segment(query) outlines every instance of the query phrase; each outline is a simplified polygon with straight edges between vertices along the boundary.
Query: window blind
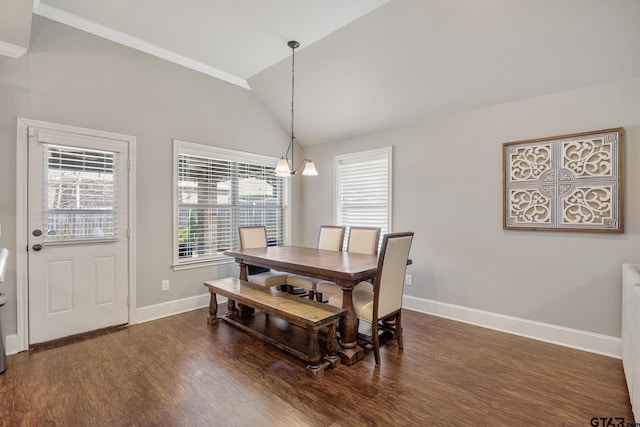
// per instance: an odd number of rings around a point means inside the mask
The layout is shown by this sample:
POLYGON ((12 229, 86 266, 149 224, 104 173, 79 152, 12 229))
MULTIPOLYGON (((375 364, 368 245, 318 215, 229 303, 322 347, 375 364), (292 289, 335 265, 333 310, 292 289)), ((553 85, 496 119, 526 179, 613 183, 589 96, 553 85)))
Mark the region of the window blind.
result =
POLYGON ((45 240, 49 242, 71 240, 94 239, 112 239, 118 237, 118 225, 117 221, 118 211, 116 192, 118 181, 117 167, 119 154, 115 152, 109 152, 48 144, 45 149, 47 162, 46 191, 44 203, 45 222, 47 229, 45 240))
POLYGON ((211 147, 199 146, 199 154, 187 149, 181 149, 179 145, 177 157, 177 216, 176 220, 177 243, 177 263, 188 263, 213 260, 223 258, 223 251, 239 248, 237 226, 254 225, 264 225, 267 230, 268 243, 272 245, 282 245, 285 240, 285 207, 284 180, 273 174, 275 159, 269 165, 260 157, 253 161, 245 155, 236 155, 230 150, 217 150, 211 147))
MULTIPOLYGON (((381 235, 390 232, 391 168, 391 147, 379 150, 373 150, 345 155, 337 156, 335 160, 336 180, 336 223, 347 227, 356 226, 381 227, 381 235)), ((348 234, 345 238, 345 249, 348 241, 348 234)))

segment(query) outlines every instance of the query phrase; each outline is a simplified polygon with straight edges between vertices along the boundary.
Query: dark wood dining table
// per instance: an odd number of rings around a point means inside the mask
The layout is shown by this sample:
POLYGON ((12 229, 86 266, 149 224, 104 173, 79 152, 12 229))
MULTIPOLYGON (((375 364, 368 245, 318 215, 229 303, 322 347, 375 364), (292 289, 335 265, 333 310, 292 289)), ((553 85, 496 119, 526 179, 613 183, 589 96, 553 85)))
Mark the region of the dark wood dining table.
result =
POLYGON ((234 258, 240 267, 240 280, 247 280, 247 265, 253 265, 290 273, 307 276, 334 282, 342 287, 343 295, 343 308, 347 311, 346 315, 340 323, 340 347, 339 353, 342 363, 350 366, 364 357, 364 350, 357 345, 357 322, 352 299, 352 290, 359 282, 374 278, 377 270, 377 256, 294 246, 271 246, 269 247, 227 251, 223 254, 234 258))

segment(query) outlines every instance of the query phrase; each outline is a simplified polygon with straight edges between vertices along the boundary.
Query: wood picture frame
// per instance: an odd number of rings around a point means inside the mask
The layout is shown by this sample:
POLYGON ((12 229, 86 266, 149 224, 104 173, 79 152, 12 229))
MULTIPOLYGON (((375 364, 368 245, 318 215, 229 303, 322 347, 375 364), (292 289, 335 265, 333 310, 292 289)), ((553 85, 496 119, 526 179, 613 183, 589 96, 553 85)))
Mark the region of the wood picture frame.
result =
POLYGON ((503 230, 624 233, 624 129, 620 127, 551 137, 503 143, 503 230))

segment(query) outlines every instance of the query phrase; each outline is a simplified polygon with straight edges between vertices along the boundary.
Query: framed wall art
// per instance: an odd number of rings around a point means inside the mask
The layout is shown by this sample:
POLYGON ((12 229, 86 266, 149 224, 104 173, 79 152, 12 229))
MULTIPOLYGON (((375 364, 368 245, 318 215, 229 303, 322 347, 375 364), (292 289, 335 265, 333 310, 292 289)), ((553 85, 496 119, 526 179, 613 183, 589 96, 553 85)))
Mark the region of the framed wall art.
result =
POLYGON ((623 233, 624 229, 623 214, 624 128, 608 129, 553 137, 503 143, 503 228, 509 230, 530 230, 623 233))

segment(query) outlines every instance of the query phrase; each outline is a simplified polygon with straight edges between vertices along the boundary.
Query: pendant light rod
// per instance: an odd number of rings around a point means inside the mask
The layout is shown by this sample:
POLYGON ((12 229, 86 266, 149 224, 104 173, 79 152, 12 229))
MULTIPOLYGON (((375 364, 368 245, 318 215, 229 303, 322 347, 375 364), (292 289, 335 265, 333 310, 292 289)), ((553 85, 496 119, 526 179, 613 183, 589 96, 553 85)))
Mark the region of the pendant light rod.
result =
MULTIPOLYGON (((299 47, 299 43, 296 41, 289 41, 287 44, 292 50, 291 85, 291 135, 290 139, 291 157, 291 167, 293 168, 295 164, 294 159, 294 146, 295 142, 294 129, 294 110, 295 88, 295 49, 299 47)), ((291 173, 295 175, 295 172, 291 173)))
POLYGON ((294 156, 295 146, 294 124, 295 114, 295 49, 301 45, 296 41, 292 40, 286 44, 292 49, 291 88, 291 134, 289 144, 285 156, 279 159, 276 165, 275 174, 278 176, 284 177, 294 175, 301 170, 303 175, 317 175, 317 171, 313 162, 308 159, 303 159, 302 163, 297 169, 293 169, 295 166, 294 156), (291 163, 289 163, 289 152, 291 152, 291 163))

